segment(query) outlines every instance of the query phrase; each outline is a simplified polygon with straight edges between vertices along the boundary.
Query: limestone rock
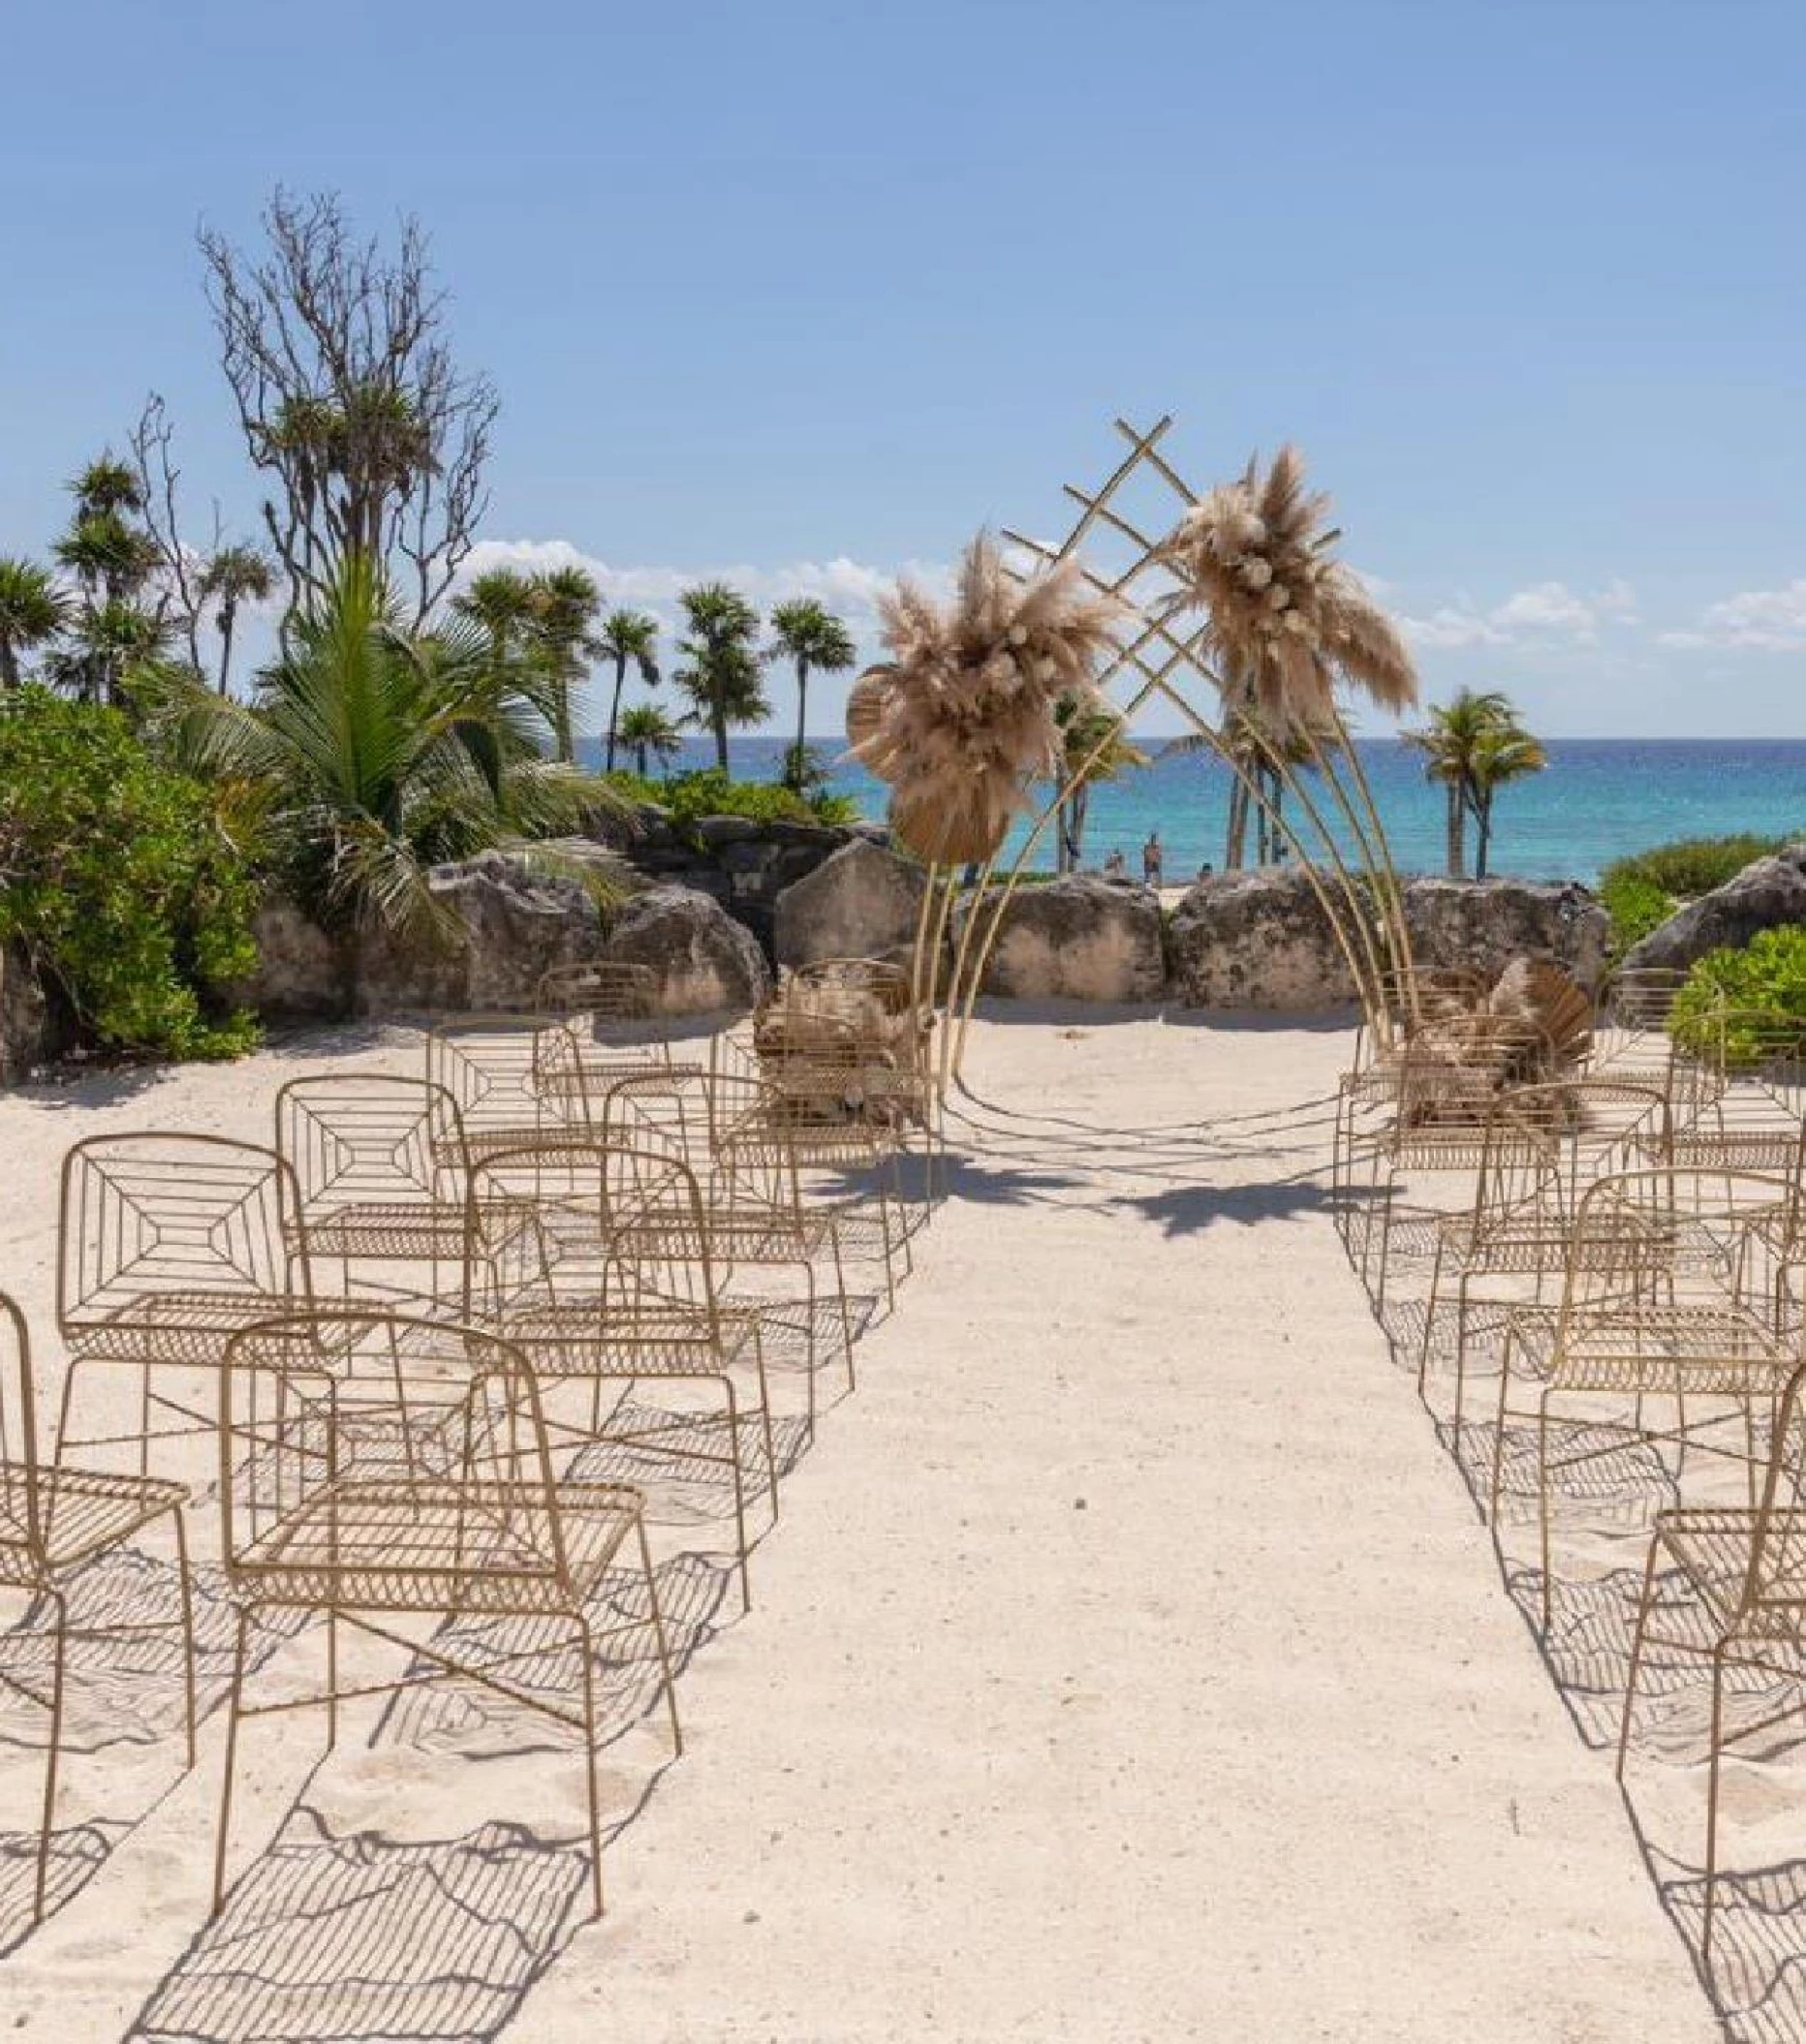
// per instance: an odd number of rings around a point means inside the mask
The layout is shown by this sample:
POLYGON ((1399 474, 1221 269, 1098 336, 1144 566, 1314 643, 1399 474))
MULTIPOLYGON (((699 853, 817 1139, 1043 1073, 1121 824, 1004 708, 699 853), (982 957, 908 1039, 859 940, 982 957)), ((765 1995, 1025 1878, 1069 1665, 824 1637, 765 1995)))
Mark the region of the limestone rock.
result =
POLYGON ((657 1011, 671 1014, 743 1010, 756 1007, 769 989, 772 977, 757 940, 708 894, 687 887, 658 885, 633 897, 621 913, 602 954, 609 960, 649 966, 658 979, 657 1011))
POLYGON ((252 933, 259 951, 259 965, 251 976, 229 990, 234 1003, 276 1018, 330 1019, 343 1014, 348 1004, 338 946, 300 908, 278 895, 264 900, 253 919, 252 933))
MULTIPOLYGON (((1159 901, 1153 889, 1129 882, 1082 874, 1017 888, 1009 902, 980 987, 983 994, 1021 1000, 1061 999, 1102 1004, 1126 1004, 1160 1000, 1167 983, 1159 901)), ((988 903, 981 907, 974 944, 984 941, 993 912, 988 903)), ((974 900, 968 895, 955 913, 955 927, 962 930, 974 900)))
POLYGON ((1743 947, 1761 930, 1782 925, 1806 923, 1806 841, 1751 863, 1727 883, 1683 908, 1630 950, 1623 962, 1626 969, 1683 970, 1716 947, 1743 947))
POLYGON ((907 965, 911 961, 921 903, 928 889, 924 869, 862 836, 854 838, 778 894, 774 916, 774 949, 778 965, 793 968, 829 957, 875 957, 907 965))

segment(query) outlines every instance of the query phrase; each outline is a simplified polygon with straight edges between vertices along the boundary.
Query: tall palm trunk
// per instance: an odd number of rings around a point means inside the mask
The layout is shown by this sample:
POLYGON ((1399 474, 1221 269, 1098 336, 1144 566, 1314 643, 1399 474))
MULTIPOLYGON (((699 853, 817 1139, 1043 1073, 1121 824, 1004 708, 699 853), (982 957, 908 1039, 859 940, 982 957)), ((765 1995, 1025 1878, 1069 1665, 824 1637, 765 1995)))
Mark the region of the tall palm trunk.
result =
POLYGON ((218 615, 218 624, 221 645, 217 691, 222 697, 227 695, 235 618, 235 603, 228 600, 221 603, 218 615))
POLYGON ((798 695, 798 704, 795 747, 790 777, 794 786, 800 791, 803 779, 804 747, 806 740, 806 696, 809 666, 807 658, 798 658, 795 665, 798 695))
POLYGON ((1244 863, 1249 799, 1249 791, 1239 777, 1230 791, 1225 857, 1226 871, 1240 871, 1244 863))
POLYGON ((718 710, 711 715, 711 723, 715 739, 718 768, 725 777, 729 774, 728 733, 725 716, 718 710))
POLYGON ((1479 881, 1488 878, 1488 859, 1491 832, 1491 794, 1487 793, 1476 796, 1475 809, 1477 845, 1475 867, 1475 878, 1479 881))
MULTIPOLYGON (((612 693, 606 743, 605 771, 611 773, 614 769, 616 754, 618 715, 627 663, 625 654, 616 657, 616 674, 612 693)), ((642 747, 639 752, 639 774, 642 779, 645 774, 645 753, 642 747)))
POLYGON ((16 689, 19 685, 20 673, 16 652, 11 639, 0 634, 0 685, 9 691, 16 689))
POLYGON ((1466 817, 1465 794, 1459 783, 1450 781, 1447 788, 1446 861, 1448 878, 1465 878, 1465 824, 1466 817))

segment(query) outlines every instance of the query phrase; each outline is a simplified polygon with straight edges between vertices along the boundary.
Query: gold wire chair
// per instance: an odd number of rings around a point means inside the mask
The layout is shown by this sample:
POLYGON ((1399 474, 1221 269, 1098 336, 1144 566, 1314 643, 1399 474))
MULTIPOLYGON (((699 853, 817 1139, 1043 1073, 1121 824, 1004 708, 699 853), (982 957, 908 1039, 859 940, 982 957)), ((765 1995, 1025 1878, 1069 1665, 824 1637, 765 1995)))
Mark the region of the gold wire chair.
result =
POLYGON ((89 1138, 71 1147, 63 1163, 59 1219, 57 1319, 68 1356, 57 1436, 62 1448, 77 1441, 69 1427, 78 1381, 94 1369, 134 1368, 141 1374, 138 1432, 82 1436, 80 1445, 138 1443, 140 1473, 147 1472, 151 1441, 211 1432, 215 1417, 153 1387, 154 1375, 217 1375, 234 1333, 275 1313, 311 1310, 316 1291, 301 1228, 299 1192, 289 1164, 272 1150, 218 1136, 145 1131, 89 1138), (171 1415, 175 1424, 153 1424, 153 1414, 171 1415))
POLYGON ((591 1387, 590 1409, 574 1433, 677 1462, 724 1468, 730 1471, 743 1606, 751 1605, 743 1414, 736 1371, 751 1376, 763 1449, 770 1512, 778 1516, 777 1460, 759 1311, 723 1300, 710 1218, 692 1171, 665 1146, 634 1148, 618 1142, 580 1148, 568 1143, 495 1152, 472 1171, 469 1234, 472 1245, 466 1317, 503 1332, 527 1357, 545 1389, 573 1380, 591 1387), (639 1382, 717 1393, 722 1403, 726 1449, 701 1444, 663 1413, 645 1421, 631 1409, 632 1392, 639 1382), (603 1386, 614 1387, 615 1407, 603 1410, 603 1386), (517 1225, 522 1213, 533 1215, 532 1227, 517 1225))
POLYGON ((535 1005, 545 1013, 582 1012, 612 1020, 647 1020, 656 1013, 658 982, 652 969, 644 965, 607 961, 591 961, 549 968, 539 979, 535 1005))
POLYGON ((1717 1884, 1722 1768, 1729 1749, 1763 1734, 1803 1708, 1796 1697, 1787 1709, 1763 1713, 1758 1722, 1728 1726, 1726 1712, 1727 1675, 1732 1670, 1747 1670, 1799 1684, 1806 1676, 1806 1369, 1795 1368, 1786 1384, 1759 1502, 1752 1509, 1682 1507, 1659 1513, 1649 1547, 1628 1671, 1616 1761, 1618 1780, 1624 1781, 1640 1680, 1651 1646, 1709 1660, 1711 1674, 1705 1825, 1703 1961, 1710 1969, 1717 1884), (1683 1619, 1689 1609, 1705 1620, 1705 1642, 1683 1619))
POLYGON ((185 1488, 178 1483, 88 1471, 40 1459, 29 1338, 25 1318, 13 1299, 0 1292, 0 1591, 19 1591, 51 1613, 51 1666, 48 1694, 41 1694, 17 1675, 0 1668, 0 1681, 47 1712, 49 1719, 33 1897, 33 1923, 45 1915, 63 1731, 71 1577, 103 1555, 118 1550, 145 1528, 166 1517, 173 1524, 180 1608, 187 1767, 195 1761, 196 1713, 194 1622, 184 1517, 185 1488))
POLYGON ((1438 1220, 1418 1365, 1418 1391, 1422 1396, 1445 1283, 1452 1279, 1455 1290, 1455 1392, 1453 1425, 1458 1443, 1464 1416, 1470 1312, 1479 1303, 1501 1309, 1514 1302, 1512 1293, 1477 1295, 1476 1285, 1531 1285, 1534 1304, 1542 1302, 1545 1285, 1562 1282, 1575 1249, 1574 1218, 1584 1192, 1601 1171, 1623 1171, 1635 1161, 1647 1136, 1662 1150, 1669 1123, 1669 1105, 1660 1091, 1612 1078, 1586 1077, 1513 1090, 1499 1099, 1482 1142, 1472 1205, 1438 1220))
POLYGON ((673 1677, 638 1491, 629 1484, 577 1480, 557 1469, 535 1373, 518 1347, 493 1333, 458 1324, 350 1309, 269 1321, 234 1336, 223 1375, 219 1440, 225 1564, 238 1614, 215 1857, 213 1913, 224 1904, 237 1740, 243 1719, 326 1702, 329 1744, 336 1736, 338 1704, 355 1695, 387 1693, 443 1674, 463 1678, 582 1735, 585 1756, 594 1911, 603 1911, 595 1677, 597 1627, 591 1614, 621 1556, 635 1545, 675 1751, 682 1750, 673 1677), (263 1613, 324 1613, 328 1626, 326 1697, 245 1702, 248 1632, 263 1613), (576 1707, 558 1704, 515 1674, 516 1662, 545 1665, 546 1626, 527 1626, 515 1649, 483 1657, 460 1643, 456 1626, 471 1619, 541 1621, 568 1629, 578 1653, 576 1707), (391 1681, 341 1687, 336 1638, 343 1624, 406 1655, 410 1667, 391 1681), (409 1616, 447 1622, 425 1640, 395 1629, 409 1616))
POLYGON ((1799 1192, 1787 1181, 1754 1173, 1669 1168, 1618 1173, 1587 1191, 1575 1218, 1559 1306, 1517 1305, 1507 1309, 1490 1490, 1491 1521, 1499 1538, 1507 1431, 1513 1416, 1534 1422, 1542 1611, 1546 1629, 1551 1606, 1550 1479, 1635 1442, 1676 1449, 1675 1482, 1683 1480, 1688 1447, 1742 1463, 1755 1484, 1755 1406, 1775 1404, 1799 1358, 1798 1345, 1777 1334, 1769 1315, 1751 1302, 1762 1292, 1749 1223, 1784 1205, 1797 1216, 1799 1192), (1588 1437, 1569 1454, 1550 1454, 1550 1409, 1555 1400, 1635 1400, 1632 1416, 1593 1420, 1588 1437), (1742 1421, 1743 1446, 1728 1448, 1707 1436, 1723 1417, 1709 1410, 1728 1404, 1742 1421), (1644 1405, 1651 1400, 1674 1404, 1674 1424, 1666 1430, 1647 1421, 1644 1405), (1513 1410, 1512 1395, 1519 1388, 1535 1393, 1534 1411, 1513 1410))
MULTIPOLYGON (((465 1274, 468 1169, 461 1118, 450 1093, 429 1081, 397 1075, 359 1073, 298 1078, 281 1087, 275 1102, 276 1149, 294 1170, 299 1197, 298 1230, 313 1270, 337 1261, 344 1293, 366 1287, 354 1282, 354 1266, 381 1265, 426 1266, 425 1297, 438 1300, 447 1285, 460 1292, 465 1274)), ((394 1295, 393 1285, 384 1282, 367 1285, 374 1295, 394 1295)))
POLYGON ((1691 1096, 1691 1108, 1674 1130, 1673 1161, 1700 1166, 1806 1175, 1806 1056, 1798 1022, 1765 1015, 1747 1015, 1727 1004, 1707 1020, 1706 1077, 1691 1096))

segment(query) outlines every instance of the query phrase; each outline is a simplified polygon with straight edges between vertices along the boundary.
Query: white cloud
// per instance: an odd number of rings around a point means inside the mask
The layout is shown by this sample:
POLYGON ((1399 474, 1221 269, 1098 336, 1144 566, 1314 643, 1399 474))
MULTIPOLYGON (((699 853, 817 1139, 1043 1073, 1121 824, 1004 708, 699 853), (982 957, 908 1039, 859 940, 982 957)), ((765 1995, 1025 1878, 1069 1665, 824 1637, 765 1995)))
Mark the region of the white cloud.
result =
POLYGON ((1405 615, 1399 620, 1406 636, 1420 646, 1439 648, 1483 646, 1548 645, 1564 640, 1580 645, 1595 643, 1603 625, 1635 623, 1637 615, 1635 593, 1622 578, 1615 578, 1599 591, 1580 594, 1557 579, 1540 582, 1518 590, 1493 605, 1480 606, 1465 596, 1423 616, 1405 615))
POLYGON ((1770 651, 1806 650, 1806 576, 1800 576, 1776 590, 1741 592, 1708 606, 1695 629, 1659 634, 1660 643, 1675 647, 1737 647, 1770 651))

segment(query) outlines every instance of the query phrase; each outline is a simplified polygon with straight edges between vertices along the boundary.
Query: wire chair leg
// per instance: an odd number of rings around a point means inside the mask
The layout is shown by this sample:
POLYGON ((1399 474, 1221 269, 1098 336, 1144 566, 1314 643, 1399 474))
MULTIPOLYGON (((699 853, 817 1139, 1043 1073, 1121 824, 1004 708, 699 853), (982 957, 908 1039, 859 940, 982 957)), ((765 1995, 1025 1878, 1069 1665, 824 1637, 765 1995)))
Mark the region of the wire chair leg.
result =
POLYGON ((239 1608, 229 1696, 220 1807, 217 1827, 214 1876, 210 1920, 219 1916, 225 1898, 236 1747, 241 1711, 247 1639, 251 1616, 248 1606, 239 1608))
POLYGON ((183 1507, 178 1503, 171 1508, 177 1551, 177 1568, 181 1609, 187 1769, 192 1770, 196 1764, 198 1714, 193 1583, 183 1507))
POLYGON ((33 1924, 42 1922, 47 1905, 49 1857, 53 1837, 54 1805, 58 1781, 65 1697, 68 1617, 66 1598, 60 1591, 47 1592, 55 1612, 55 1623, 50 1711, 51 1722, 46 1766, 34 1891, 33 1924))
POLYGON ((1659 1534, 1651 1540, 1633 1640, 1616 1757, 1616 1777, 1621 1784, 1625 1777, 1633 1717, 1642 1666, 1648 1622, 1653 1602, 1660 1544, 1659 1534))
POLYGON ((638 1536, 648 1599, 648 1606, 659 1655, 674 1753, 681 1757, 684 1748, 667 1630, 652 1564, 648 1538, 642 1513, 637 1517, 638 1536))

